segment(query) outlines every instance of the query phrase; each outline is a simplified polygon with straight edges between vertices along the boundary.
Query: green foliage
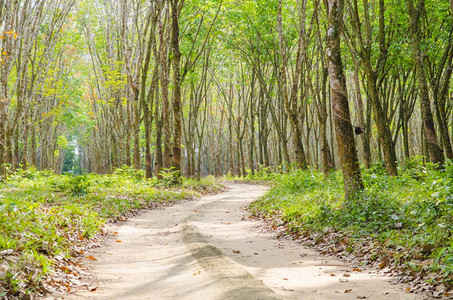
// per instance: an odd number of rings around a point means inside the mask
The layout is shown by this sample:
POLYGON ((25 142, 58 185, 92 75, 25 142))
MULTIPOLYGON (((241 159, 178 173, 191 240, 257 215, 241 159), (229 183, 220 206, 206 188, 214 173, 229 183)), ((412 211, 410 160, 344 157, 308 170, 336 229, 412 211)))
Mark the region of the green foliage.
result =
POLYGON ((144 170, 138 170, 133 167, 125 165, 120 168, 114 170, 113 174, 119 176, 123 178, 131 179, 137 182, 145 178, 145 174, 144 170))
POLYGON ((72 177, 69 181, 69 190, 71 195, 76 196, 82 196, 86 195, 91 184, 86 175, 82 175, 84 176, 76 176, 72 177))
POLYGON ((364 191, 348 201, 344 201, 342 180, 340 172, 334 172, 327 177, 313 170, 302 171, 298 170, 276 176, 276 184, 269 193, 249 206, 252 213, 274 219, 287 225, 290 230, 300 233, 307 232, 315 232, 322 235, 332 232, 340 233, 337 238, 342 239, 348 237, 354 240, 371 237, 383 248, 396 253, 393 258, 394 263, 403 265, 412 270, 427 272, 438 272, 441 276, 436 279, 452 285, 453 260, 452 249, 453 225, 453 181, 451 161, 447 162, 444 171, 429 163, 424 163, 422 158, 416 157, 400 165, 400 175, 395 177, 387 176, 381 164, 375 164, 370 169, 362 170, 363 177, 366 187, 364 191), (425 267, 419 261, 430 260, 434 262, 425 267))
POLYGON ((180 178, 179 173, 180 175, 180 171, 174 169, 174 167, 170 167, 172 168, 162 168, 160 173, 159 174, 162 178, 161 177, 160 183, 162 186, 167 188, 170 187, 178 185, 181 183, 179 179, 180 178))
POLYGON ((225 179, 228 180, 244 182, 259 182, 263 183, 272 181, 279 177, 282 172, 283 168, 282 166, 278 166, 275 168, 269 167, 265 167, 261 165, 252 173, 251 169, 247 168, 246 171, 246 176, 234 176, 229 173, 225 176, 225 179))

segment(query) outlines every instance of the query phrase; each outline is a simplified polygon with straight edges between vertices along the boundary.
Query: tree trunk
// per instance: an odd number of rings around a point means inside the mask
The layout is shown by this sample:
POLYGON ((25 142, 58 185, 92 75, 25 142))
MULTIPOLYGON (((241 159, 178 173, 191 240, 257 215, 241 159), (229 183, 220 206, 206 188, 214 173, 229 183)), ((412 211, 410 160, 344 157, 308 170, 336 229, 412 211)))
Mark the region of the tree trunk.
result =
POLYGON ((334 166, 327 138, 327 115, 326 102, 327 104, 326 86, 328 73, 328 69, 323 69, 321 92, 321 100, 319 106, 319 113, 318 111, 319 119, 320 133, 321 147, 323 166, 323 172, 326 174, 333 170, 334 166))
MULTIPOLYGON (((364 108, 362 96, 360 90, 360 84, 358 71, 359 67, 358 63, 355 64, 353 79, 354 78, 356 96, 355 98, 357 106, 357 113, 359 124, 357 124, 365 129, 367 123, 365 119, 364 112, 364 108)), ((363 147, 363 158, 366 168, 369 168, 371 165, 371 159, 370 136, 370 132, 369 133, 367 129, 361 136, 362 143, 363 147)))
POLYGON ((332 103, 332 109, 334 117, 336 137, 337 141, 344 181, 345 191, 345 197, 348 199, 358 191, 364 188, 361 176, 354 139, 351 121, 347 96, 346 85, 341 56, 340 35, 343 13, 343 8, 344 0, 327 0, 328 19, 327 46, 328 68, 329 72, 332 103))
POLYGON ((417 77, 419 89, 421 109, 427 145, 431 163, 432 162, 443 166, 444 161, 444 157, 441 149, 439 145, 430 104, 427 80, 425 70, 425 65, 423 59, 424 55, 421 50, 420 44, 419 21, 423 6, 418 4, 416 9, 414 6, 413 0, 406 0, 409 16, 411 32, 411 42, 413 54, 413 61, 416 67, 417 77))
MULTIPOLYGON (((173 145, 172 154, 173 166, 177 171, 181 170, 181 147, 182 125, 181 91, 181 82, 180 65, 181 55, 179 47, 179 15, 178 6, 179 0, 172 0, 172 38, 173 60, 173 102, 174 124, 173 145)), ((179 176, 182 175, 178 172, 179 176)))
POLYGON ((286 51, 283 39, 282 18, 282 0, 279 0, 278 10, 277 29, 279 37, 279 48, 282 61, 281 63, 280 76, 280 82, 279 88, 284 102, 284 106, 294 132, 293 139, 297 161, 298 168, 307 168, 307 162, 302 140, 302 130, 301 121, 297 113, 297 105, 295 102, 297 94, 299 78, 301 72, 302 56, 302 31, 300 32, 296 62, 296 69, 293 81, 293 85, 291 95, 288 97, 288 91, 286 74, 287 70, 287 60, 286 51))

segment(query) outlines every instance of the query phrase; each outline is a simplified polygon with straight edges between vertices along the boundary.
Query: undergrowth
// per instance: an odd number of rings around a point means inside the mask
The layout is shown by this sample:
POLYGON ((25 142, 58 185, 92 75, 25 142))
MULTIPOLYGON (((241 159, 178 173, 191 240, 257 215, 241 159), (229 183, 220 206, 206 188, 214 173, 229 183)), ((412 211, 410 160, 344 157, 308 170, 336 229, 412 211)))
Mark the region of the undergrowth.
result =
POLYGON ((432 284, 444 283, 450 289, 453 283, 453 165, 451 161, 447 163, 444 170, 439 170, 434 164, 423 164, 420 156, 399 165, 399 176, 387 176, 381 164, 374 165, 369 169, 362 169, 365 190, 351 199, 345 200, 341 172, 334 172, 327 176, 312 170, 297 170, 275 176, 276 184, 266 195, 251 205, 250 209, 253 214, 273 220, 276 225, 284 224, 291 232, 305 236, 309 235, 321 238, 332 233, 345 246, 345 251, 358 253, 365 251, 356 246, 365 239, 370 239, 378 244, 380 249, 377 254, 370 256, 371 260, 388 259, 396 266, 418 276, 422 276, 432 284))
POLYGON ((116 219, 133 210, 161 203, 197 196, 218 191, 221 187, 210 178, 199 181, 183 178, 180 185, 171 187, 163 180, 145 179, 143 171, 138 171, 126 166, 107 175, 99 175, 91 174, 79 176, 63 175, 56 175, 48 171, 38 171, 34 169, 20 170, 9 176, 8 180, 0 183, 0 297, 27 298, 31 295, 41 291, 47 277, 55 268, 54 257, 62 257, 69 258, 74 254, 72 250, 97 234, 105 222, 116 219))

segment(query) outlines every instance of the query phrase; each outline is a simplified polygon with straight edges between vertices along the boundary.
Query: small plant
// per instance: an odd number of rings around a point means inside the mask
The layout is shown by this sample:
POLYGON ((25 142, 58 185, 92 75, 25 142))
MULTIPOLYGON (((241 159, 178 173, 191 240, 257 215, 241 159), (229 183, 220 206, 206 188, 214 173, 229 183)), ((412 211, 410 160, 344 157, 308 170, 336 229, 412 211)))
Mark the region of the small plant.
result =
POLYGON ((91 185, 91 184, 86 174, 85 175, 75 176, 70 179, 68 183, 68 189, 71 195, 76 196, 83 196, 87 194, 91 185))
POLYGON ((160 173, 158 174, 162 177, 161 182, 162 186, 166 187, 166 188, 178 185, 181 183, 180 176, 180 171, 174 169, 176 168, 172 167, 170 168, 162 168, 160 173))
POLYGON ((123 178, 127 178, 132 179, 136 182, 138 182, 144 179, 145 175, 144 170, 138 170, 133 167, 125 165, 124 165, 120 168, 118 168, 114 170, 113 174, 116 175, 120 176, 123 178))

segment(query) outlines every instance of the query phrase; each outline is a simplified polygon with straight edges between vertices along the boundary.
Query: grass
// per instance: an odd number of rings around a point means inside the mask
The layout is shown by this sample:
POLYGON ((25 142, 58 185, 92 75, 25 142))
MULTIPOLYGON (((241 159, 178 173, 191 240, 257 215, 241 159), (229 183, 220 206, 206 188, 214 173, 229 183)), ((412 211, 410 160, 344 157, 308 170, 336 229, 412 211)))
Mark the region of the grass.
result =
POLYGON ((249 206, 254 215, 264 217, 274 222, 276 226, 284 224, 290 232, 300 235, 311 236, 326 243, 339 245, 346 251, 376 262, 382 267, 389 263, 414 275, 421 276, 434 285, 443 283, 448 289, 453 286, 453 163, 449 162, 444 171, 440 171, 430 164, 422 164, 420 156, 400 165, 399 176, 393 177, 387 176, 382 166, 378 164, 369 169, 361 170, 366 187, 364 191, 348 201, 344 199, 343 181, 340 172, 335 172, 326 177, 321 173, 311 170, 302 171, 298 170, 279 175, 275 180, 275 186, 263 197, 249 206))
POLYGON ((183 178, 182 184, 176 187, 169 187, 168 182, 159 181, 155 178, 145 180, 143 172, 123 167, 108 175, 94 175, 74 176, 56 175, 48 171, 21 170, 10 176, 7 181, 0 184, 0 297, 4 296, 26 298, 30 295, 42 291, 43 284, 57 267, 55 257, 70 258, 77 254, 77 249, 99 233, 104 223, 120 218, 131 211, 177 200, 195 197, 220 190, 221 186, 210 179, 197 180, 183 178))

